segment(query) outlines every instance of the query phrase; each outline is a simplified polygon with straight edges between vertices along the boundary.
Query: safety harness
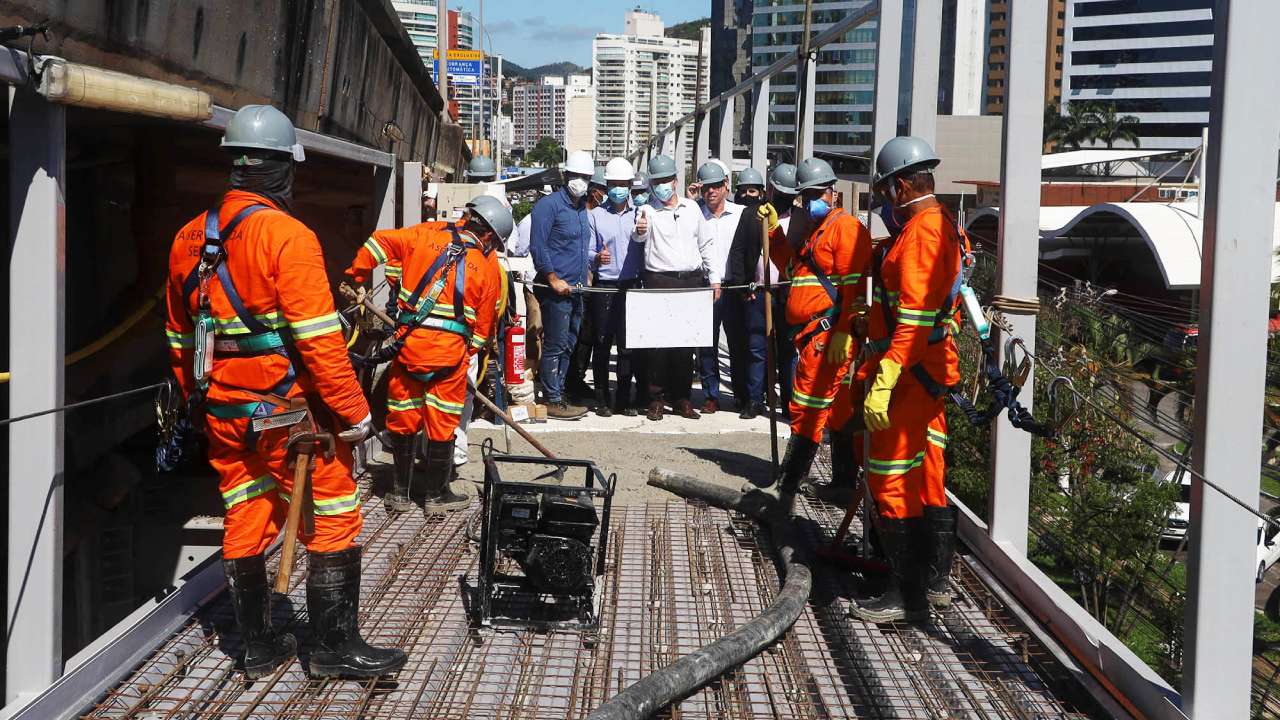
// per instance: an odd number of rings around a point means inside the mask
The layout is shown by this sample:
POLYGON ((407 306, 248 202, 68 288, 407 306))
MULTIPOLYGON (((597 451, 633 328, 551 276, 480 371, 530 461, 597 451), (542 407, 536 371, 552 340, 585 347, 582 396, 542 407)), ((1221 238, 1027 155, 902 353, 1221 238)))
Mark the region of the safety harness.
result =
MULTIPOLYGON (((472 330, 465 320, 465 259, 468 248, 481 249, 473 241, 463 239, 455 225, 448 225, 452 240, 445 250, 432 263, 411 294, 402 299, 405 306, 398 315, 391 342, 365 356, 352 351, 351 358, 356 366, 369 367, 390 361, 399 354, 411 333, 420 327, 456 334, 467 340, 472 330), (431 315, 446 288, 449 270, 454 268, 453 318, 445 318, 431 315)), ((428 381, 437 373, 426 373, 417 379, 428 381)))
MULTIPOLYGON (((828 296, 831 306, 825 310, 814 314, 802 325, 791 330, 791 339, 798 346, 806 345, 820 334, 828 332, 838 324, 841 308, 838 290, 828 275, 824 273, 814 260, 812 254, 812 248, 816 246, 826 229, 834 224, 834 219, 844 211, 838 208, 828 221, 814 236, 811 241, 803 245, 795 254, 800 261, 813 275, 828 296)), ((794 273, 788 272, 792 279, 792 288, 796 285, 796 277, 794 273)))
MULTIPOLYGON (((983 353, 982 372, 992 393, 993 403, 981 411, 956 387, 948 387, 935 380, 919 362, 907 369, 933 398, 949 397, 975 426, 987 424, 1003 411, 1007 409, 1010 422, 1014 427, 1042 437, 1053 437, 1057 432, 1053 426, 1036 421, 1029 411, 1018 402, 1017 396, 1021 388, 1010 381, 1000 367, 996 345, 989 335, 980 339, 983 353)), ((936 317, 927 341, 930 346, 942 343, 958 329, 954 319, 961 306, 962 300, 974 262, 964 230, 945 208, 939 207, 945 217, 954 225, 961 256, 960 263, 948 295, 936 317)), ((887 330, 886 338, 868 341, 872 354, 881 355, 887 352, 891 344, 897 321, 886 289, 880 303, 881 311, 887 330)), ((882 286, 882 265, 894 241, 886 241, 877 251, 872 264, 873 282, 878 291, 882 286)))
MULTIPOLYGON (((232 385, 227 386, 255 395, 285 398, 296 382, 298 363, 293 355, 292 338, 283 330, 269 327, 247 309, 234 284, 227 266, 225 242, 245 219, 261 211, 273 209, 263 204, 253 204, 241 210, 224 227, 218 228, 220 206, 206 212, 204 236, 205 240, 201 257, 184 281, 184 295, 189 301, 192 294, 198 292, 196 305, 194 374, 197 391, 204 398, 212 378, 214 356, 253 357, 276 353, 290 362, 282 380, 265 393, 232 385), (210 301, 210 284, 216 278, 246 332, 233 334, 217 332, 210 301)), ((237 404, 205 404, 205 412, 220 419, 251 418, 244 440, 249 450, 255 448, 259 433, 272 425, 261 421, 283 407, 266 399, 237 404)))

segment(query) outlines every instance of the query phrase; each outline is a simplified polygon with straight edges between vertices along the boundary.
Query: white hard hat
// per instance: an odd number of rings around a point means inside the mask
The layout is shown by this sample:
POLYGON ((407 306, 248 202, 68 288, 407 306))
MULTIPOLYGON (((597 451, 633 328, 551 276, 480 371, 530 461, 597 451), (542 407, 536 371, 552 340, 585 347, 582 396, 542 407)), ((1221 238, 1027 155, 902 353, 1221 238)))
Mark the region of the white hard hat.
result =
POLYGON ((593 176, 595 168, 591 152, 581 150, 570 153, 564 166, 564 171, 568 173, 573 173, 589 177, 593 176))
POLYGON ((608 162, 605 168, 604 180, 609 181, 630 181, 634 179, 635 171, 631 163, 624 158, 619 157, 615 157, 608 162))

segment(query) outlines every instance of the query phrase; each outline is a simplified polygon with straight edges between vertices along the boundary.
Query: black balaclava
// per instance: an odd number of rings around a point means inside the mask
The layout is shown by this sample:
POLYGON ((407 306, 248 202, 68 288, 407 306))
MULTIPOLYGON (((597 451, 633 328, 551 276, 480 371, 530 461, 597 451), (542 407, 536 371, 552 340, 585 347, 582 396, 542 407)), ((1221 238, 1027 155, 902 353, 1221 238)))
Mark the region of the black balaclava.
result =
POLYGON ((756 197, 749 197, 740 189, 735 195, 734 201, 740 204, 752 207, 756 207, 764 203, 765 199, 762 194, 756 197))
POLYGON ((250 150, 236 153, 230 181, 230 188, 256 193, 265 197, 287 212, 291 210, 296 163, 290 155, 278 152, 250 150))

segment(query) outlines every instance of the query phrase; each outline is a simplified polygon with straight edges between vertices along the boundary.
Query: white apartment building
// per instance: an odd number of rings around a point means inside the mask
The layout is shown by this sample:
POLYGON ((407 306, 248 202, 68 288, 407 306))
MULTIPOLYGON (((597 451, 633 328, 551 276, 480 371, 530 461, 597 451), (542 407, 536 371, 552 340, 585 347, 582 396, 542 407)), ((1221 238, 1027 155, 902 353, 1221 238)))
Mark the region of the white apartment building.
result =
MULTIPOLYGON (((1140 146, 1145 149, 1188 149, 1200 146, 1202 128, 1208 125, 1213 44, 1213 0, 1069 0, 1066 18, 1062 99, 1064 112, 1071 102, 1088 101, 1112 106, 1118 115, 1132 115, 1140 121, 1140 146)), ((1275 68, 1259 68, 1259 72, 1270 75, 1275 68)))
MULTIPOLYGON (((392 4, 408 34, 428 70, 432 69, 438 44, 440 26, 437 0, 393 0, 392 4)), ((481 129, 488 119, 481 115, 481 89, 478 85, 451 85, 449 89, 450 98, 458 104, 458 122, 471 137, 473 128, 487 138, 488 133, 481 129)), ((450 49, 475 50, 478 25, 474 17, 468 12, 449 11, 455 41, 446 46, 450 49)))
POLYGON ((565 136, 562 144, 568 153, 581 150, 595 152, 595 127, 596 97, 590 74, 569 75, 566 86, 565 136))
MULTIPOLYGON (((634 9, 626 14, 624 35, 606 34, 597 35, 593 42, 593 68, 596 92, 595 129, 595 150, 598 158, 628 155, 644 145, 656 131, 693 110, 697 104, 709 99, 710 27, 703 28, 702 52, 699 56, 699 42, 665 37, 661 17, 634 9)), ((692 152, 692 122, 684 130, 686 146, 692 152)))

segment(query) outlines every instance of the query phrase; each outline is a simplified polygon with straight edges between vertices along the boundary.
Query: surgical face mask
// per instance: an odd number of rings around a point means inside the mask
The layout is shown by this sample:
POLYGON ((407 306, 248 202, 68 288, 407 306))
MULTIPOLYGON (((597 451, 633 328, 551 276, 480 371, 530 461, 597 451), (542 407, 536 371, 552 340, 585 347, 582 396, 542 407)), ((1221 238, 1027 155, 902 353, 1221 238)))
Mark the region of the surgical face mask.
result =
POLYGON ((653 192, 659 201, 665 203, 674 195, 674 182, 665 182, 653 186, 653 192))
POLYGON ((891 237, 897 237, 901 231, 902 223, 895 209, 890 202, 883 202, 880 206, 880 215, 888 232, 891 237))
POLYGON ((649 201, 649 192, 640 192, 632 196, 633 201, 636 206, 648 205, 649 201))
POLYGON ((629 188, 623 187, 611 187, 608 191, 608 198, 616 205, 623 205, 630 196, 629 188))
POLYGON ((815 221, 820 221, 826 218, 832 208, 822 197, 807 200, 806 204, 810 217, 815 221))
POLYGON ((568 181, 566 186, 569 193, 576 198, 581 198, 587 192, 589 185, 588 180, 576 177, 568 181))

